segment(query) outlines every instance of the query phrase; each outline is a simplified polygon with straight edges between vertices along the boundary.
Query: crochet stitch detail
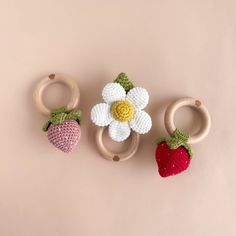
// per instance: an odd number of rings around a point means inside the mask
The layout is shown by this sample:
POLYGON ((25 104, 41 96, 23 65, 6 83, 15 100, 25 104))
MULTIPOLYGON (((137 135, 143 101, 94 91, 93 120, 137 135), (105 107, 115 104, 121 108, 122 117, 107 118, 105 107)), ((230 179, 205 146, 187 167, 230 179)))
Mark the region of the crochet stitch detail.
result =
POLYGON ((101 103, 94 106, 91 111, 91 119, 94 124, 102 127, 109 126, 108 132, 111 139, 115 141, 120 142, 126 140, 129 136, 132 130, 140 134, 145 134, 151 129, 152 123, 151 117, 143 110, 147 105, 149 100, 149 96, 147 91, 143 88, 134 86, 125 73, 120 73, 114 82, 106 84, 102 91, 102 96, 105 103, 101 103))
POLYGON ((121 72, 114 81, 115 83, 119 83, 125 90, 127 94, 132 88, 134 88, 134 86, 132 82, 130 81, 128 77, 125 73, 121 72))
POLYGON ((134 113, 134 108, 132 104, 128 101, 117 101, 112 104, 111 111, 113 116, 117 121, 124 122, 131 121, 129 120, 133 119, 134 113))
POLYGON ((165 141, 170 148, 172 149, 176 149, 181 146, 183 146, 188 152, 191 159, 193 154, 193 153, 190 146, 187 144, 189 137, 189 135, 182 132, 178 129, 176 129, 170 137, 162 137, 158 139, 157 144, 159 144, 165 141))
POLYGON ((158 165, 158 171, 161 176, 164 177, 172 176, 180 173, 184 171, 189 167, 191 159, 190 158, 188 151, 182 146, 181 146, 176 149, 171 149, 166 142, 162 142, 157 146, 156 153, 156 161, 158 165))
POLYGON ((52 123, 48 129, 48 130, 47 134, 49 142, 57 148, 66 153, 69 153, 73 151, 78 144, 81 134, 81 130, 79 125, 78 122, 72 119, 66 119, 63 123, 58 125, 52 123))
POLYGON ((77 109, 72 111, 67 110, 67 108, 66 107, 63 107, 56 109, 52 111, 50 115, 50 119, 44 124, 42 129, 46 132, 51 124, 56 124, 54 125, 62 124, 66 119, 69 120, 74 120, 78 122, 79 124, 81 121, 81 110, 77 109))

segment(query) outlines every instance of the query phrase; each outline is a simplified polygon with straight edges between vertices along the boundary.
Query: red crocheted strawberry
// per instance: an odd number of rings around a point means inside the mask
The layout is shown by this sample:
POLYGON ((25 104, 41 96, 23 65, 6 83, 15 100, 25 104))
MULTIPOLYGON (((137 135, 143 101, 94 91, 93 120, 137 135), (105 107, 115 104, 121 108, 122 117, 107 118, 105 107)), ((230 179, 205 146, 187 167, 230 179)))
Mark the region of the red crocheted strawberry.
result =
POLYGON ((80 125, 79 125, 81 114, 80 110, 68 111, 65 107, 54 110, 51 114, 50 117, 51 117, 49 121, 43 126, 43 130, 48 132, 48 138, 49 142, 62 151, 66 153, 68 153, 72 151, 77 145, 80 139, 81 134, 80 125))
POLYGON ((189 167, 191 158, 192 156, 192 152, 190 147, 187 143, 189 136, 181 132, 180 130, 176 129, 170 137, 164 137, 162 138, 158 141, 158 145, 156 151, 156 162, 157 160, 159 174, 163 177, 166 177, 178 174, 185 170, 189 167))

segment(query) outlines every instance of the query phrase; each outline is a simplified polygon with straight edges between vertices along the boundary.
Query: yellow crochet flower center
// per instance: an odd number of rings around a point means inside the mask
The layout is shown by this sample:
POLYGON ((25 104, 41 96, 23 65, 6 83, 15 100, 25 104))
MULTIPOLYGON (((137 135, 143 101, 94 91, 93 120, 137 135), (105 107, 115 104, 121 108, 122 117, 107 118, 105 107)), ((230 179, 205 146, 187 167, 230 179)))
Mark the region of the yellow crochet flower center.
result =
POLYGON ((111 111, 114 118, 118 121, 122 122, 126 122, 132 120, 132 119, 134 115, 134 108, 132 104, 130 102, 126 101, 117 101, 112 104, 111 111))

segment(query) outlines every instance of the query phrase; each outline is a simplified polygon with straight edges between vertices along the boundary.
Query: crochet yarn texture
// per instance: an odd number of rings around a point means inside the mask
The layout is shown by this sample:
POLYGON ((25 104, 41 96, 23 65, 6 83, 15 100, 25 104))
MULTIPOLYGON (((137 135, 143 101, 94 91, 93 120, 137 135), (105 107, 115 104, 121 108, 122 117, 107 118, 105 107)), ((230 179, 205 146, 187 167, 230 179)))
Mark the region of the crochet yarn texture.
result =
POLYGON ((130 121, 133 117, 134 113, 134 109, 132 104, 128 101, 117 101, 112 104, 111 109, 112 114, 115 119, 121 122, 130 121))
POLYGON ((134 88, 134 86, 132 82, 130 81, 128 77, 125 73, 121 72, 117 77, 114 82, 117 83, 119 83, 125 90, 127 94, 129 91, 130 90, 133 88, 134 88))
POLYGON ((129 80, 126 74, 121 72, 113 83, 109 83, 103 88, 102 95, 104 102, 96 105, 92 108, 91 113, 91 119, 94 124, 102 127, 109 126, 108 131, 110 137, 115 141, 120 142, 126 140, 129 136, 132 130, 140 134, 144 134, 148 132, 151 128, 152 124, 151 117, 143 110, 147 105, 149 101, 149 96, 147 90, 143 88, 139 87, 134 87, 133 83, 129 80))
POLYGON ((43 126, 43 130, 46 132, 47 130, 48 141, 52 144, 57 148, 66 153, 68 153, 72 152, 77 145, 80 139, 81 133, 80 125, 79 125, 81 118, 81 111, 79 110, 69 111, 64 107, 51 111, 50 120, 43 126))
POLYGON ((189 136, 181 132, 180 130, 176 129, 170 137, 164 137, 159 139, 158 141, 158 145, 156 151, 156 161, 158 166, 158 170, 161 177, 166 177, 178 174, 182 172, 188 168, 190 164, 190 161, 192 156, 192 152, 190 147, 187 143, 189 136))

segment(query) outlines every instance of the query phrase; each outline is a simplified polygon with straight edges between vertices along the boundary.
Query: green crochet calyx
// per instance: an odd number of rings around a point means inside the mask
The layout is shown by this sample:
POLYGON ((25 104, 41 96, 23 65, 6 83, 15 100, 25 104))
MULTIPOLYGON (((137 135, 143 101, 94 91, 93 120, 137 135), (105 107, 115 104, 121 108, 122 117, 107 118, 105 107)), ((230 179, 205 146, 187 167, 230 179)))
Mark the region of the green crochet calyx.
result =
POLYGON ((134 86, 132 82, 131 82, 126 74, 122 72, 123 73, 120 73, 117 77, 114 82, 117 83, 119 83, 125 90, 127 94, 131 89, 134 88, 134 86))
POLYGON ((168 146, 172 149, 176 149, 181 146, 183 146, 188 152, 191 159, 193 155, 193 153, 190 146, 187 144, 189 137, 189 135, 182 132, 178 129, 176 129, 170 137, 162 137, 158 139, 157 144, 160 144, 162 142, 166 142, 168 146))
POLYGON ((71 119, 77 121, 79 124, 81 120, 81 114, 82 114, 80 110, 78 109, 76 109, 72 111, 67 110, 67 108, 66 107, 62 107, 57 109, 56 109, 52 111, 50 115, 50 119, 44 124, 42 129, 46 132, 51 124, 61 124, 67 119, 71 119))

